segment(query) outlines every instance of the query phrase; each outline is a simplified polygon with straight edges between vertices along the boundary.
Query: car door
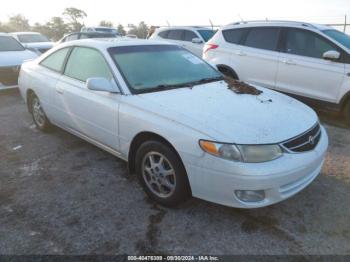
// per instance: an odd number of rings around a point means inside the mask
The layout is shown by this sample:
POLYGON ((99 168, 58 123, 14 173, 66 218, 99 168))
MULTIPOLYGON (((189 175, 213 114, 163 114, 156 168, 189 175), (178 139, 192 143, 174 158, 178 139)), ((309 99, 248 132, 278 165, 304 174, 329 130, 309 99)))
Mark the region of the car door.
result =
POLYGON ((284 92, 330 102, 336 102, 340 86, 343 80, 345 72, 345 65, 339 61, 331 61, 323 59, 323 54, 327 51, 334 50, 338 51, 338 47, 322 36, 309 30, 293 28, 286 28, 284 31, 284 43, 282 52, 280 56, 276 84, 276 89, 284 92))
POLYGON ((66 64, 65 70, 56 87, 55 105, 60 108, 65 115, 62 121, 64 126, 115 150, 119 149, 118 130, 118 113, 120 94, 114 93, 88 90, 86 83, 89 78, 102 77, 108 80, 118 89, 111 70, 102 53, 95 49, 86 47, 74 47, 66 64))
POLYGON ((55 106, 52 102, 55 91, 56 86, 61 76, 65 61, 70 51, 70 47, 57 50, 41 61, 38 67, 38 71, 33 71, 33 75, 34 83, 31 84, 36 85, 39 98, 41 103, 44 108, 45 112, 51 121, 56 122, 61 118, 60 115, 61 113, 55 106))
POLYGON ((238 77, 242 80, 269 88, 274 88, 276 79, 279 53, 278 47, 280 28, 278 27, 255 27, 245 31, 245 34, 240 41, 240 45, 234 50, 232 58, 238 70, 238 77))
POLYGON ((190 30, 184 30, 183 41, 183 47, 185 47, 185 48, 199 57, 202 57, 202 52, 204 44, 202 37, 201 37, 194 32, 190 30), (202 43, 193 43, 192 40, 196 38, 202 40, 202 43))

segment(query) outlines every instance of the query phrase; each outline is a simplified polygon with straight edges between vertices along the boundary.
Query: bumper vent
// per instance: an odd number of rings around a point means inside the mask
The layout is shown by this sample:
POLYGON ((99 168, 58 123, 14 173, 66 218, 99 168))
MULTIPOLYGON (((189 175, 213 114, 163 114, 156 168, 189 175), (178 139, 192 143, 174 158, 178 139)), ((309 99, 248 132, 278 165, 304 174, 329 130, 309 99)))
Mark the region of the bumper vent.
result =
POLYGON ((321 128, 318 122, 315 126, 308 131, 292 139, 287 141, 282 144, 286 149, 292 152, 298 153, 310 151, 314 149, 318 144, 320 140, 321 136, 321 128))

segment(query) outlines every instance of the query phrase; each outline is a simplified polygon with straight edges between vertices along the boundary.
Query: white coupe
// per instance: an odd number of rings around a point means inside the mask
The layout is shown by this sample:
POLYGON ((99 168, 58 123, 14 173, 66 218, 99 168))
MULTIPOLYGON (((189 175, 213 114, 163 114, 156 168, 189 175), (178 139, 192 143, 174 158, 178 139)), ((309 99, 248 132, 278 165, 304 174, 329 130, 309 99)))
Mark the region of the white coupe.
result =
POLYGON ((86 140, 128 162, 130 173, 136 173, 146 193, 154 200, 161 204, 171 206, 179 204, 191 196, 233 207, 254 208, 270 205, 291 197, 309 185, 320 174, 328 144, 328 138, 324 128, 319 124, 317 116, 313 110, 292 98, 264 88, 248 87, 246 91, 234 90, 216 69, 183 48, 172 44, 147 40, 119 39, 94 39, 70 42, 59 45, 37 59, 22 65, 19 81, 20 90, 37 127, 44 131, 54 124, 86 140))

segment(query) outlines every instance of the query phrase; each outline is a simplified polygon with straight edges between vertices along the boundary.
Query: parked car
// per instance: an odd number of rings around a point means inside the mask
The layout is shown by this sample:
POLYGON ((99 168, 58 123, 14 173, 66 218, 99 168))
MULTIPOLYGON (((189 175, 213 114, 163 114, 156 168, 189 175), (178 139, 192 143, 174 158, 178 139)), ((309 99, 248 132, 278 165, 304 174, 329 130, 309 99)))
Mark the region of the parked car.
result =
POLYGON ((82 27, 81 32, 96 32, 107 33, 112 34, 116 36, 119 35, 118 30, 114 28, 101 26, 97 26, 99 27, 82 27))
POLYGON ((17 86, 18 76, 21 65, 24 61, 29 59, 33 59, 38 56, 33 52, 24 48, 17 40, 10 35, 5 33, 0 33, 0 90, 3 89, 16 88, 17 86))
POLYGON ((54 46, 53 42, 51 41, 45 36, 39 33, 35 32, 15 32, 10 34, 17 40, 26 48, 40 55, 48 50, 54 46))
POLYGON ((75 33, 71 33, 66 35, 55 44, 58 44, 81 39, 98 38, 114 38, 116 37, 114 34, 97 32, 77 32, 75 33))
POLYGON ((276 90, 295 96, 312 105, 317 106, 322 109, 343 113, 346 119, 350 124, 350 40, 349 36, 330 27, 300 22, 270 21, 252 22, 237 23, 226 26, 219 30, 204 48, 203 58, 207 61, 216 65, 220 71, 235 78, 276 90))
POLYGON ((162 27, 164 28, 159 28, 155 30, 155 32, 151 35, 149 39, 157 40, 161 40, 177 44, 187 49, 198 56, 202 58, 202 52, 204 44, 213 36, 215 32, 211 29, 202 27, 162 27))
POLYGON ((302 190, 316 178, 321 170, 328 143, 326 131, 320 124, 314 111, 302 103, 287 96, 261 87, 258 95, 240 94, 229 88, 221 73, 198 57, 181 47, 156 41, 123 39, 110 40, 102 39, 90 39, 61 44, 34 61, 22 65, 19 84, 22 95, 38 129, 46 131, 52 123, 127 161, 130 173, 136 173, 146 193, 160 204, 172 206, 182 202, 192 195, 199 198, 233 207, 254 208, 273 204, 288 198, 302 190))

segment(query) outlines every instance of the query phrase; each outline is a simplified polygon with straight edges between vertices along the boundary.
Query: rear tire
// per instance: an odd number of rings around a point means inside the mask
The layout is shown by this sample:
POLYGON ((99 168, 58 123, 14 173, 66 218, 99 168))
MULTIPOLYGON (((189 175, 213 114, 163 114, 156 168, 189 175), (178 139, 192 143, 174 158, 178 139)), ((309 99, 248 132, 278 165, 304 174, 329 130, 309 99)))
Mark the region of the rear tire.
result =
POLYGON ((52 125, 46 116, 46 115, 40 103, 40 101, 38 97, 33 93, 30 98, 30 100, 31 112, 34 123, 39 130, 45 132, 51 131, 52 125))
POLYGON ((135 165, 136 163, 136 173, 140 183, 144 190, 151 199, 162 205, 171 207, 176 206, 186 201, 191 196, 191 192, 185 169, 181 161, 173 149, 163 143, 156 141, 148 141, 143 143, 137 151, 135 165))
POLYGON ((345 122, 348 123, 346 124, 350 126, 350 100, 348 101, 347 102, 343 110, 343 115, 345 119, 345 122))

